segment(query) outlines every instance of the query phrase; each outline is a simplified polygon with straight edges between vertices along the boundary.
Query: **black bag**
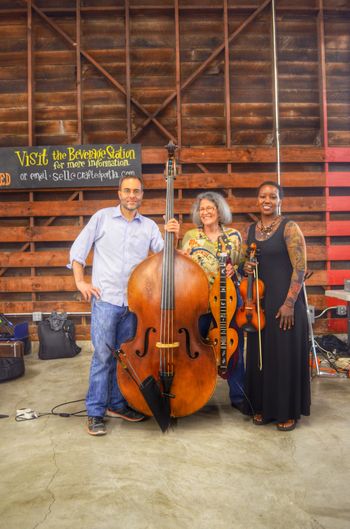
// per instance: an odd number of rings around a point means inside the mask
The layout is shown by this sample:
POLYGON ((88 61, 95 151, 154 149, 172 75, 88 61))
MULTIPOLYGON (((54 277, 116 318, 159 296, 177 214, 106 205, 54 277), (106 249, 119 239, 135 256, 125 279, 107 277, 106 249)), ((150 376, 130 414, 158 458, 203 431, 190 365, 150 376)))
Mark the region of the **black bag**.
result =
POLYGON ((49 318, 40 322, 38 326, 39 346, 39 351, 38 355, 40 359, 52 359, 72 357, 80 353, 81 349, 76 343, 75 338, 75 328, 74 324, 71 320, 67 319, 67 315, 63 313, 52 312, 49 318))
POLYGON ((2 382, 20 377, 25 373, 25 368, 23 356, 24 346, 22 341, 0 341, 0 382, 2 382))
POLYGON ((321 337, 318 337, 315 339, 323 349, 332 353, 337 356, 349 356, 350 354, 349 346, 344 342, 334 335, 330 334, 331 335, 325 335, 321 337))
POLYGON ((5 381, 14 379, 24 375, 25 371, 24 358, 19 358, 13 357, 15 358, 0 358, 0 383, 5 381))

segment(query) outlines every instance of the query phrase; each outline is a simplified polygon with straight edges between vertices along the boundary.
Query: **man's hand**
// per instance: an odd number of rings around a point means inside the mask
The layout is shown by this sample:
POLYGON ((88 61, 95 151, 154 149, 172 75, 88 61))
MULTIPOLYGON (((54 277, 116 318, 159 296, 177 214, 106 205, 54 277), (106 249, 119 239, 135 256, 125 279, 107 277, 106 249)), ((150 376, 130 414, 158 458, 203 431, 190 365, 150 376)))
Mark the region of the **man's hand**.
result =
POLYGON ((98 299, 100 298, 100 290, 89 283, 83 280, 81 280, 76 282, 76 285, 78 289, 81 293, 85 301, 91 301, 91 297, 94 296, 98 299))
POLYGON ((100 290, 92 285, 92 284, 85 281, 84 276, 84 268, 82 264, 74 260, 72 266, 74 277, 77 289, 80 291, 85 301, 91 301, 91 297, 94 296, 98 299, 100 298, 100 290))
POLYGON ((176 243, 179 238, 180 229, 180 225, 178 221, 174 218, 172 218, 166 223, 164 227, 165 231, 174 233, 175 235, 175 242, 176 240, 176 243))

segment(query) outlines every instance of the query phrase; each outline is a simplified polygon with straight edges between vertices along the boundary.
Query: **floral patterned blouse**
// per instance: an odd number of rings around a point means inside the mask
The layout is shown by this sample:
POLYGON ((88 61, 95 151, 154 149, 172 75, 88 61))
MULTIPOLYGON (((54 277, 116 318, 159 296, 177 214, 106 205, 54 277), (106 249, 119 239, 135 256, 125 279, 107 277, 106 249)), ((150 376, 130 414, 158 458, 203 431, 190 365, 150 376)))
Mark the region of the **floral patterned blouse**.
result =
POLYGON ((207 275, 210 286, 214 283, 215 278, 219 271, 219 265, 217 257, 220 253, 228 253, 233 264, 236 269, 242 260, 241 255, 242 240, 240 232, 232 228, 227 228, 223 227, 224 238, 220 237, 218 241, 214 242, 207 237, 202 228, 195 228, 186 232, 182 241, 182 250, 201 266, 207 275))

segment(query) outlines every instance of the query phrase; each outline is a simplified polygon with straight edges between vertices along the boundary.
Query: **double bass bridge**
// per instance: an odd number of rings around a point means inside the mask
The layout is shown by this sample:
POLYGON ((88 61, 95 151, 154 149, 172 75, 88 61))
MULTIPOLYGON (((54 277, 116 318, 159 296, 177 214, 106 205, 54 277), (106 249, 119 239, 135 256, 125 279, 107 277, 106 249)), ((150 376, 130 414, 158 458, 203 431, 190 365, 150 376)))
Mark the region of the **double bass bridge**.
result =
POLYGON ((157 348, 164 349, 177 348, 180 346, 180 342, 167 343, 157 342, 156 345, 157 348))

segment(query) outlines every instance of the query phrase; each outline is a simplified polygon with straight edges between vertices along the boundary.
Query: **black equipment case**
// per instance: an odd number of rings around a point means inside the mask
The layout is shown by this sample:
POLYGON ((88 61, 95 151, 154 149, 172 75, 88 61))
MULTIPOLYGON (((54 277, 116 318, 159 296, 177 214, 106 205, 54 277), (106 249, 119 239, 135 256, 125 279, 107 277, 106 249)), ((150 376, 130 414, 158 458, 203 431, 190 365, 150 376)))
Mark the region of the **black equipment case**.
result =
POLYGON ((17 341, 11 340, 6 341, 0 341, 0 382, 2 382, 16 378, 17 378, 23 375, 25 371, 25 367, 23 355, 24 355, 24 343, 18 339, 17 341))
POLYGON ((29 334, 29 329, 28 322, 24 322, 15 324, 9 321, 4 314, 0 313, 0 341, 6 341, 10 340, 15 341, 19 340, 23 342, 24 346, 24 355, 27 355, 31 353, 31 340, 29 334))

